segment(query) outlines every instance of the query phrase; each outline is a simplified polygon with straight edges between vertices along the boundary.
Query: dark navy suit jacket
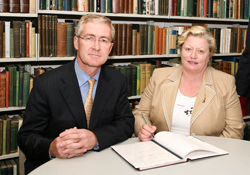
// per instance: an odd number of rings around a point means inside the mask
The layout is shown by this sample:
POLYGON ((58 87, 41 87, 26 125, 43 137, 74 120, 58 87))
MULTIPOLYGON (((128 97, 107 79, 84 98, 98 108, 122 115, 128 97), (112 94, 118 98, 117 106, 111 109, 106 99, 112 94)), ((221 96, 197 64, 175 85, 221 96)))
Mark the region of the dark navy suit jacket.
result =
MULTIPOLYGON (((62 132, 66 129, 72 128, 76 126, 78 128, 87 128, 86 117, 79 87, 74 67, 74 59, 73 61, 60 67, 42 74, 34 79, 34 86, 31 92, 27 104, 23 124, 18 133, 18 145, 25 154, 27 159, 25 163, 25 171, 28 173, 40 165, 50 160, 48 152, 51 142, 62 132)), ((103 65, 101 71, 92 110, 89 129, 95 134, 98 140, 100 150, 127 139, 132 136, 134 129, 134 117, 129 107, 129 103, 127 97, 127 80, 125 76, 113 68, 103 65)))

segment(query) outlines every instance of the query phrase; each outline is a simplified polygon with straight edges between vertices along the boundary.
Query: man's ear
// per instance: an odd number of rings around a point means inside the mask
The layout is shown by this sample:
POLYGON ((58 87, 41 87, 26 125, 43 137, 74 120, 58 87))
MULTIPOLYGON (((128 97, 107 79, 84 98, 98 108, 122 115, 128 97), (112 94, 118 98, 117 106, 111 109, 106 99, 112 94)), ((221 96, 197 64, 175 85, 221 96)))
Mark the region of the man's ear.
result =
POLYGON ((80 39, 76 36, 74 36, 73 41, 74 47, 77 51, 78 49, 78 39, 80 39))

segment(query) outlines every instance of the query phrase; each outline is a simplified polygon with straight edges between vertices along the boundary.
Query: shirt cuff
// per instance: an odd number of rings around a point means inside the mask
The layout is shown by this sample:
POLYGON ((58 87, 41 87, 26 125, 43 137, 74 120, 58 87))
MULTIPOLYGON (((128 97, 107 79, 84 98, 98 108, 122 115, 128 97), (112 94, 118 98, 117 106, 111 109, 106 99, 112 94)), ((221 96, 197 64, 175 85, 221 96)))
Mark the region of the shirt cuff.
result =
POLYGON ((95 150, 99 150, 99 143, 92 149, 95 150))

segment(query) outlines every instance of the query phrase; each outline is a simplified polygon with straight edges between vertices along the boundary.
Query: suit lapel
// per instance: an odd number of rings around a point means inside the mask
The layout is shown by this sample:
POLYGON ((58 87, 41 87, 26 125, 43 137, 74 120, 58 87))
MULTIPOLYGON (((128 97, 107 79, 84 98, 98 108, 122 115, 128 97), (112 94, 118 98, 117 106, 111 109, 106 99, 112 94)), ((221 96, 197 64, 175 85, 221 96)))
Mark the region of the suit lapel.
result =
POLYGON ((110 97, 113 90, 113 86, 109 84, 110 77, 106 74, 105 67, 104 65, 101 70, 100 76, 98 82, 98 86, 97 88, 95 97, 91 115, 89 129, 95 128, 96 125, 104 110, 106 106, 107 105, 105 105, 110 97))
POLYGON ((62 76, 62 82, 61 91, 65 100, 67 104, 78 124, 77 128, 87 128, 86 117, 82 100, 80 90, 75 72, 74 66, 74 62, 76 61, 73 61, 64 67, 64 72, 62 76))
POLYGON ((182 74, 182 66, 179 66, 166 80, 166 81, 161 87, 161 95, 162 105, 164 113, 168 126, 169 130, 171 130, 172 121, 172 117, 175 101, 177 94, 180 81, 180 78, 182 74), (174 99, 171 101, 169 101, 169 99, 174 99))
POLYGON ((203 77, 202 84, 199 91, 194 107, 193 113, 191 119, 191 125, 192 125, 194 121, 198 118, 201 113, 208 105, 211 101, 215 95, 216 93, 213 87, 213 84, 210 67, 208 67, 205 72, 203 77))

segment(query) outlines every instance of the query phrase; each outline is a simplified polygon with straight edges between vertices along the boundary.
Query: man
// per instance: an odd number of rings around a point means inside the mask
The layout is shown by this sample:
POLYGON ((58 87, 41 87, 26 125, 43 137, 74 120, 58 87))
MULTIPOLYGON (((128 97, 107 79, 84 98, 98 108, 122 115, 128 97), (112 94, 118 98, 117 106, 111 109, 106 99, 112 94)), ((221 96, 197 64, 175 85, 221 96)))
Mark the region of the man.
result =
POLYGON ((237 71, 236 78, 236 90, 238 94, 238 95, 242 96, 246 96, 250 88, 250 42, 250 22, 249 22, 247 31, 246 46, 246 47, 243 53, 242 54, 239 64, 239 67, 237 71))
POLYGON ((22 151, 26 154, 25 173, 28 173, 40 165, 55 157, 60 158, 70 158, 84 154, 89 150, 101 150, 119 142, 123 141, 132 136, 134 125, 134 118, 130 110, 127 96, 127 82, 126 77, 114 69, 104 65, 113 46, 112 40, 114 37, 115 31, 109 18, 99 15, 93 15, 89 14, 83 16, 80 20, 76 29, 76 35, 74 38, 74 46, 77 51, 76 59, 69 63, 41 75, 34 79, 34 86, 31 92, 26 108, 23 124, 18 133, 18 144, 22 151), (85 105, 93 99, 93 108, 90 104, 90 111, 85 105), (94 78, 92 83, 87 80, 94 78))

